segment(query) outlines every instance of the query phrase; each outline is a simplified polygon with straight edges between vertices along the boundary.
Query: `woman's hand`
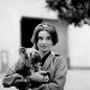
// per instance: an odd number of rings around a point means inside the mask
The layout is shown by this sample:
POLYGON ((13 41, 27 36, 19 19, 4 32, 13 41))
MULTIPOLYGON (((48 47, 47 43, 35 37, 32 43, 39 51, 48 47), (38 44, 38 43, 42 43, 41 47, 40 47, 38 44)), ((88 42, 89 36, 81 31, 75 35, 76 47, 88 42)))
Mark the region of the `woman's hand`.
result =
POLYGON ((30 80, 38 82, 48 82, 49 80, 49 76, 45 74, 47 74, 47 72, 45 71, 40 71, 32 73, 32 75, 28 76, 27 77, 28 82, 30 80))
POLYGON ((38 82, 42 82, 43 78, 43 76, 37 72, 33 73, 31 74, 33 75, 27 76, 27 80, 30 80, 38 82))
POLYGON ((41 74, 39 75, 43 76, 43 82, 48 82, 49 80, 49 73, 46 71, 44 71, 42 70, 36 73, 41 74))

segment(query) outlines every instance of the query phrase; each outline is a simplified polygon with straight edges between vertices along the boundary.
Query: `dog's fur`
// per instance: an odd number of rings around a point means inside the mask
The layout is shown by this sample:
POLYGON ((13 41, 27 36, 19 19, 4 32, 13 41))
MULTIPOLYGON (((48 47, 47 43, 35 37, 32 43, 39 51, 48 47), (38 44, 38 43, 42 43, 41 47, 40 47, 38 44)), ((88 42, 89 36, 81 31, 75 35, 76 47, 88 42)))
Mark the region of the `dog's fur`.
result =
MULTIPOLYGON (((17 65, 19 66, 15 68, 17 68, 15 72, 16 73, 22 76, 23 78, 23 80, 21 78, 21 81, 19 80, 20 78, 18 80, 17 77, 14 77, 13 76, 13 75, 5 77, 3 83, 4 87, 7 87, 14 86, 20 90, 26 90, 26 87, 27 89, 30 84, 30 88, 38 87, 39 86, 45 82, 40 82, 34 81, 29 79, 28 76, 32 75, 32 73, 37 72, 42 69, 41 64, 41 59, 40 55, 38 51, 32 48, 26 48, 22 47, 19 49, 20 59, 19 61, 21 62, 17 65), (12 84, 12 83, 8 85, 9 81, 8 83, 8 80, 12 80, 11 82, 15 82, 12 84), (24 80, 26 80, 26 82, 22 81, 24 80), (12 77, 13 77, 13 79, 11 79, 12 77)), ((48 74, 48 73, 44 73, 43 76, 49 75, 48 74)))
POLYGON ((30 48, 30 49, 22 47, 22 48, 19 49, 19 53, 21 57, 22 61, 21 65, 22 63, 21 68, 18 69, 17 72, 18 73, 22 75, 24 76, 22 77, 25 77, 29 75, 31 75, 32 72, 36 72, 40 70, 41 68, 40 64, 41 66, 41 58, 39 52, 37 50, 33 49, 30 48))

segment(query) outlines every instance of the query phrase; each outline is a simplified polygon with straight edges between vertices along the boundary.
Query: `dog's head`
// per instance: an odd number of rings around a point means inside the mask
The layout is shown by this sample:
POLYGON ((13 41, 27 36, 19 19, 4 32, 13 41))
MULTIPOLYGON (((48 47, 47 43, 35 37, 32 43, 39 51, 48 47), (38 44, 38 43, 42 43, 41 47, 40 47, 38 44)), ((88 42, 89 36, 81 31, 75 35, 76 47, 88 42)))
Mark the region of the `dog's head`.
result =
POLYGON ((20 56, 24 58, 25 60, 29 60, 29 62, 33 65, 40 63, 41 63, 41 58, 39 53, 36 49, 32 48, 27 48, 21 47, 19 50, 19 52, 20 56))

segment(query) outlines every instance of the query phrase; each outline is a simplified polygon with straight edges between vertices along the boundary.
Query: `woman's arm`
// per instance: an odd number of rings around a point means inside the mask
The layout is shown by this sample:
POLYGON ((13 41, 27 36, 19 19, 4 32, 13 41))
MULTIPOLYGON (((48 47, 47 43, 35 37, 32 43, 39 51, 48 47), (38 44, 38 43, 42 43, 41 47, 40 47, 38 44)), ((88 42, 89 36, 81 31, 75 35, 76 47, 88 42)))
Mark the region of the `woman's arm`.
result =
POLYGON ((64 87, 66 80, 67 66, 66 60, 62 58, 57 58, 55 65, 55 74, 53 80, 49 83, 41 85, 38 90, 40 90, 42 87, 42 90, 64 90, 64 87))
POLYGON ((2 80, 2 83, 4 87, 8 87, 12 86, 13 83, 16 77, 19 79, 20 78, 22 78, 21 75, 20 76, 17 72, 16 74, 16 70, 20 68, 19 64, 20 66, 20 62, 19 61, 12 66, 13 67, 8 68, 8 69, 5 74, 5 75, 2 80))

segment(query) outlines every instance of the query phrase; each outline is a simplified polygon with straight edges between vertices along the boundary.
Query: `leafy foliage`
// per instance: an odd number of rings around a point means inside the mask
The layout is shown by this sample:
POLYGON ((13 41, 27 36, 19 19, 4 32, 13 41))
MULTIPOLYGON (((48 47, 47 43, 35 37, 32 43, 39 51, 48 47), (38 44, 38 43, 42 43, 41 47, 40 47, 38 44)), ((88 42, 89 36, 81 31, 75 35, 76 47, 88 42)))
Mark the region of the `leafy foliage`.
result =
POLYGON ((62 20, 64 20, 70 24, 73 23, 76 25, 80 25, 82 21, 85 23, 90 24, 90 13, 89 15, 90 9, 90 0, 46 0, 47 6, 49 8, 53 10, 58 12, 58 17, 62 20))

